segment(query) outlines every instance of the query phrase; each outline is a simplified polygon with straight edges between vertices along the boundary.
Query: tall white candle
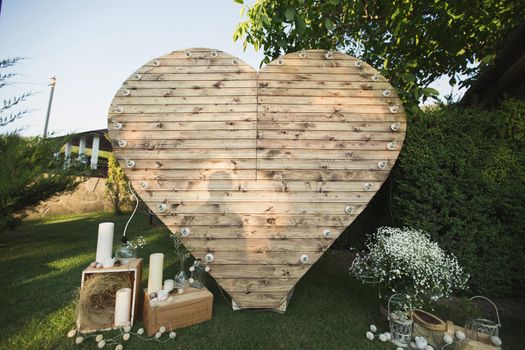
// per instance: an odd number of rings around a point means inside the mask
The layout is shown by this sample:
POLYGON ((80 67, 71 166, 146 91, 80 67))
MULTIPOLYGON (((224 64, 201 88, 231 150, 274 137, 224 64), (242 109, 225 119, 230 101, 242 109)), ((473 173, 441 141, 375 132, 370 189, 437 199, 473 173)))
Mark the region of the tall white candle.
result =
POLYGON ((124 288, 117 290, 116 295, 115 309, 114 318, 114 322, 115 326, 121 326, 130 324, 131 299, 132 293, 131 288, 124 288))
POLYGON ((96 261, 102 264, 106 260, 111 259, 112 255, 113 245, 114 223, 110 222, 99 223, 98 237, 96 255, 96 261))
POLYGON ((149 294, 154 292, 156 293, 162 289, 163 277, 163 269, 164 253, 155 253, 150 255, 149 266, 148 286, 147 290, 149 294))

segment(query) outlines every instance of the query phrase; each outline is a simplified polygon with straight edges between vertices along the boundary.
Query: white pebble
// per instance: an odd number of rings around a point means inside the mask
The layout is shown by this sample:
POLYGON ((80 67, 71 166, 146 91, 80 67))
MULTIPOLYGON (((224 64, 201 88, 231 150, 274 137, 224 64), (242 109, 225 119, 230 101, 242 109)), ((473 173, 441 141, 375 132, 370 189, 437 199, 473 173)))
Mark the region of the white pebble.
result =
POLYGON ((502 344, 502 340, 497 336, 491 336, 490 339, 493 345, 494 344, 496 346, 501 346, 502 344))
POLYGON ((379 334, 379 340, 382 342, 386 342, 387 340, 387 338, 385 334, 379 334))
POLYGON ((97 335, 95 339, 97 343, 98 342, 99 342, 103 340, 103 336, 104 335, 100 334, 98 335, 97 335))
POLYGON ((137 331, 137 334, 140 335, 144 334, 144 329, 143 328, 139 328, 137 331))
POLYGON ((70 338, 73 338, 77 333, 75 329, 71 330, 70 330, 67 335, 69 339, 70 338))
POLYGON ((159 330, 159 332, 164 333, 166 332, 166 327, 162 326, 161 326, 159 330))
POLYGON ((105 341, 103 340, 99 342, 98 341, 98 345, 97 343, 98 348, 103 348, 105 345, 105 341))
POLYGON ((455 334, 456 338, 459 340, 465 340, 466 337, 464 333, 460 331, 456 331, 455 334))
POLYGON ((81 344, 83 342, 83 338, 82 336, 78 336, 75 340, 76 344, 81 344))
POLYGON ((410 347, 413 349, 417 349, 417 347, 416 343, 412 341, 411 343, 410 341, 410 347))
POLYGON ((383 333, 385 334, 387 341, 390 341, 392 337, 391 338, 391 333, 387 332, 383 333))
POLYGON ((189 269, 190 273, 191 272, 195 271, 195 267, 193 266, 192 265, 189 269))
POLYGON ((205 269, 206 272, 209 272, 210 271, 210 267, 208 266, 206 266, 205 269))
POLYGON ((131 326, 127 325, 124 327, 124 331, 126 332, 130 332, 131 330, 131 326))
POLYGON ((453 339, 452 338, 449 334, 445 334, 443 337, 443 341, 447 344, 451 344, 453 343, 453 339))
POLYGON ((405 350, 401 347, 397 347, 396 350, 405 350))
POLYGON ((373 324, 372 323, 369 327, 371 332, 375 333, 377 331, 377 327, 373 324))
POLYGON ((184 290, 183 292, 183 289, 178 289, 178 294, 183 294, 184 290))
POLYGON ((123 345, 122 344, 118 344, 115 348, 115 350, 123 350, 123 345))
POLYGON ((372 332, 368 331, 366 332, 366 336, 369 340, 373 340, 374 338, 374 334, 372 332))
POLYGON ((194 279, 193 278, 189 278, 189 283, 192 284, 194 283, 194 279))
POLYGON ((431 345, 427 345, 427 346, 426 350, 434 350, 434 349, 431 345))
POLYGON ((169 335, 170 339, 174 339, 176 336, 176 332, 173 332, 173 331, 169 333, 169 335))
POLYGON ((162 335, 162 333, 161 332, 157 332, 155 335, 155 338, 159 339, 162 335))
POLYGON ((130 333, 124 333, 122 338, 124 341, 128 341, 130 338, 130 333))

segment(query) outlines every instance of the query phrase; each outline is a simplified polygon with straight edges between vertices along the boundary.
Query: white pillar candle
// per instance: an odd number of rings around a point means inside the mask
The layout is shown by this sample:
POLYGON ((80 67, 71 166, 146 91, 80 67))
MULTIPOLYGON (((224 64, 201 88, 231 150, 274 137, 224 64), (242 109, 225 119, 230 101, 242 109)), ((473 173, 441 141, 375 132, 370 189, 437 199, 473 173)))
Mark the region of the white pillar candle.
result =
POLYGON ((114 318, 114 322, 115 326, 122 326, 129 325, 130 323, 131 300, 132 292, 130 288, 124 288, 117 290, 116 295, 115 309, 114 318))
POLYGON ((98 237, 96 255, 96 262, 102 263, 106 260, 112 258, 113 242, 114 227, 114 223, 110 222, 99 223, 98 237))
POLYGON ((162 289, 163 275, 163 267, 164 253, 155 253, 150 255, 149 265, 148 288, 147 287, 148 294, 155 293, 162 289))
POLYGON ((167 279, 164 281, 164 285, 163 289, 168 291, 172 291, 174 288, 174 280, 172 279, 167 279))

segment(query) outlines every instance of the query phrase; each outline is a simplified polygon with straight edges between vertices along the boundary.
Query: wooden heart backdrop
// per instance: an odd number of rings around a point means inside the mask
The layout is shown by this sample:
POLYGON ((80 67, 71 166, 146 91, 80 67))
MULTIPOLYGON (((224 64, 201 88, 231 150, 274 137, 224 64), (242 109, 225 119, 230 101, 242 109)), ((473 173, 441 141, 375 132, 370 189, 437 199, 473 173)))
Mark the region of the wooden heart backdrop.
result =
POLYGON ((270 63, 258 72, 237 58, 218 50, 195 48, 170 53, 147 63, 128 78, 115 96, 109 112, 109 132, 117 158, 143 200, 172 232, 181 235, 184 243, 196 258, 203 259, 210 267, 210 273, 240 308, 285 308, 287 294, 350 223, 361 213, 387 177, 400 151, 406 130, 405 116, 399 99, 389 83, 373 68, 360 60, 338 52, 311 50, 287 54, 270 63))

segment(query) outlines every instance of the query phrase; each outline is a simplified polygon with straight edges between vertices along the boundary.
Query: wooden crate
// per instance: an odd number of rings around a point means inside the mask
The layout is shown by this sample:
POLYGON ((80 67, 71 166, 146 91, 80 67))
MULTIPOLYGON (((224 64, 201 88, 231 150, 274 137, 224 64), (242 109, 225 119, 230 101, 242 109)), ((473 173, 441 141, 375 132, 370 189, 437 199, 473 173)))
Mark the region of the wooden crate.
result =
MULTIPOLYGON (((100 273, 130 273, 132 294, 131 317, 131 326, 137 318, 137 312, 139 308, 140 287, 142 276, 142 271, 143 259, 131 259, 129 263, 118 266, 103 268, 97 268, 87 267, 82 273, 81 284, 81 288, 83 288, 85 281, 92 275, 100 273)), ((77 328, 84 333, 93 332, 101 330, 106 330, 114 328, 114 325, 102 324, 96 328, 92 328, 88 329, 80 327, 79 321, 77 318, 77 328)))
POLYGON ((144 289, 143 319, 144 327, 148 335, 153 336, 163 325, 167 330, 171 330, 188 326, 210 320, 212 315, 213 295, 205 288, 200 289, 192 288, 186 288, 183 294, 173 294, 165 301, 158 302, 158 306, 153 308, 150 304, 150 299, 146 289, 144 289))

